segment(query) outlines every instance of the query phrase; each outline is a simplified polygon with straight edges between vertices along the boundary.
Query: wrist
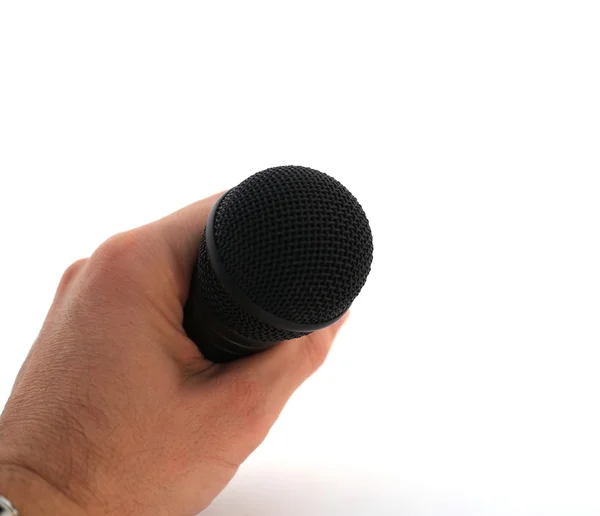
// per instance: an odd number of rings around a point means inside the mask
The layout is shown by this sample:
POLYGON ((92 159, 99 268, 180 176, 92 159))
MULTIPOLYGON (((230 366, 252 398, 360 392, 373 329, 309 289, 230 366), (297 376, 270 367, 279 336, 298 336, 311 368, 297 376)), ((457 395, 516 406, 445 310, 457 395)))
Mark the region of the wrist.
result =
POLYGON ((9 500, 21 516, 79 516, 85 514, 84 510, 73 501, 32 470, 22 466, 12 464, 0 463, 0 495, 9 500))

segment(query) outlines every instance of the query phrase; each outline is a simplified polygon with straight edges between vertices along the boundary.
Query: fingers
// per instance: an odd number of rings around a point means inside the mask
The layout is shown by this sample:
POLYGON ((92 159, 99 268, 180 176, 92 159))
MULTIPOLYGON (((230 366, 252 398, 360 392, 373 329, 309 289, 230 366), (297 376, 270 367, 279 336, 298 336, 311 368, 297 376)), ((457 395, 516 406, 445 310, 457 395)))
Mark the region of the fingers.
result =
POLYGON ((339 331, 348 317, 347 313, 341 320, 331 326, 301 338, 289 341, 285 341, 262 353, 225 365, 222 374, 230 379, 235 383, 238 377, 252 378, 256 385, 255 389, 260 394, 259 398, 271 405, 266 412, 272 412, 275 418, 296 389, 321 366, 326 358, 339 331))
POLYGON ((150 326, 155 330, 159 329, 163 346, 179 363, 192 364, 199 370, 206 369, 208 362, 199 360, 198 348, 184 335, 181 325, 184 304, 187 299, 191 278, 201 238, 210 211, 220 194, 216 194, 151 223, 113 236, 100 245, 88 260, 77 262, 67 269, 57 290, 57 299, 61 299, 78 283, 96 298, 103 296, 102 306, 106 310, 110 305, 116 314, 124 311, 118 307, 125 306, 129 311, 137 310, 136 323, 147 331, 150 326))
POLYGON ((93 254, 91 260, 100 270, 114 272, 122 269, 124 276, 132 278, 134 274, 141 279, 144 286, 157 303, 166 305, 165 310, 179 313, 187 298, 191 278, 201 238, 211 209, 221 194, 217 194, 192 204, 156 221, 126 232, 115 235, 103 243, 93 254))
POLYGON ((195 263, 200 242, 211 209, 221 194, 216 194, 188 206, 156 221, 137 228, 114 235, 100 245, 90 258, 94 270, 104 274, 109 273, 118 282, 125 279, 142 287, 155 304, 161 305, 161 309, 173 322, 181 317, 181 310, 188 296, 190 282, 195 263))
MULTIPOLYGON (((236 464, 241 464, 247 457, 264 439, 285 405, 295 390, 318 369, 325 359, 339 330, 347 318, 345 317, 334 325, 299 339, 283 342, 271 349, 253 356, 227 364, 216 364, 197 374, 188 377, 188 412, 192 414, 204 407, 203 400, 209 400, 215 411, 212 419, 217 430, 216 438, 221 449, 225 450, 236 464)), ((206 426, 201 429, 205 435, 208 430, 206 426)))
POLYGON ((148 234, 148 240, 157 245, 165 245, 170 268, 174 278, 178 297, 182 305, 186 301, 190 281, 202 235, 204 231, 209 213, 215 203, 223 193, 219 193, 192 204, 142 228, 148 234))

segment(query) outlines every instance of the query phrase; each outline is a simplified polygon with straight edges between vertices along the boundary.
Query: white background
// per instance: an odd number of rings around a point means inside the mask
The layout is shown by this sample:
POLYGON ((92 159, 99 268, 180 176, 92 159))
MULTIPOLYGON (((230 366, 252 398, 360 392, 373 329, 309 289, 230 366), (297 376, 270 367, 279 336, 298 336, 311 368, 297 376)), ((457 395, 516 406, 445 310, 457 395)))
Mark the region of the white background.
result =
POLYGON ((35 2, 6 0, 0 4, 0 265, 0 407, 38 330, 63 269, 115 232, 148 222, 195 200, 234 185, 252 173, 275 164, 299 164, 321 169, 342 181, 361 201, 372 223, 376 251, 373 271, 326 365, 295 396, 267 440, 207 514, 211 516, 434 515, 600 515, 600 18, 597 2, 563 1, 297 1, 191 2, 71 1, 35 2))

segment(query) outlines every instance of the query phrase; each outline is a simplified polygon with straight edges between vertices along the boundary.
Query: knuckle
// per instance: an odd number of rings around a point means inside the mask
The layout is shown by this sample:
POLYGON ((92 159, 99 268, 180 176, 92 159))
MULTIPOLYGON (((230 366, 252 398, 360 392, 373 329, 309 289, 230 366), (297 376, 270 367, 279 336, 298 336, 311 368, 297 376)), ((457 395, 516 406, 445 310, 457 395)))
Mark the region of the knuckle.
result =
POLYGON ((118 276, 122 273, 128 274, 136 269, 141 255, 142 247, 142 242, 140 237, 135 230, 126 232, 119 233, 111 237, 101 244, 91 257, 91 262, 95 268, 101 271, 114 273, 118 276))
POLYGON ((329 351, 327 346, 319 339, 311 335, 306 340, 303 347, 304 347, 305 354, 309 367, 311 371, 316 371, 322 366, 326 359, 329 351))
POLYGON ((88 283, 103 291, 107 289, 112 290, 116 289, 123 290, 128 286, 139 284, 141 270, 140 263, 143 251, 141 238, 135 230, 113 235, 100 245, 94 252, 90 258, 89 267, 88 283))
POLYGON ((119 262, 126 261, 136 254, 139 249, 139 239, 133 230, 127 232, 119 233, 110 237, 104 242, 100 246, 96 251, 93 256, 96 260, 101 259, 107 260, 111 262, 119 262))
POLYGON ((84 267, 88 260, 86 259, 81 259, 74 262, 65 269, 60 280, 58 290, 60 292, 64 291, 84 267))

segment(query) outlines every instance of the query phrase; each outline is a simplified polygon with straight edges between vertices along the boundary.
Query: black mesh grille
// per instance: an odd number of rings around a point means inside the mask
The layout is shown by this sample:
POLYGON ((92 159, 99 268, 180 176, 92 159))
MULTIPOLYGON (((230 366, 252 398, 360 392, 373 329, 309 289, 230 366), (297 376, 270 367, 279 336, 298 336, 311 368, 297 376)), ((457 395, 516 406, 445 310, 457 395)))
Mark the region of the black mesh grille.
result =
MULTIPOLYGON (((216 212, 214 227, 215 242, 222 264, 236 284, 255 304, 278 317, 298 323, 317 324, 329 321, 346 311, 363 286, 370 270, 373 248, 371 231, 365 214, 355 197, 335 179, 318 171, 302 167, 288 166, 269 169, 253 175, 226 194, 216 212)), ((260 340, 283 340, 297 337, 302 334, 277 330, 246 314, 220 286, 209 264, 203 239, 198 266, 202 293, 221 320, 243 335, 260 340)))
POLYGON ((282 330, 273 327, 262 322, 245 312, 220 285, 210 264, 206 248, 205 234, 203 234, 198 255, 197 269, 192 285, 195 291, 195 295, 201 295, 217 317, 230 328, 249 338, 267 342, 274 342, 293 339, 305 334, 282 330))

